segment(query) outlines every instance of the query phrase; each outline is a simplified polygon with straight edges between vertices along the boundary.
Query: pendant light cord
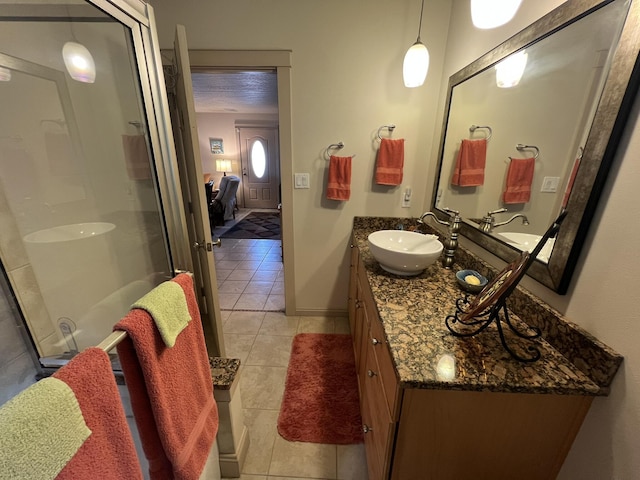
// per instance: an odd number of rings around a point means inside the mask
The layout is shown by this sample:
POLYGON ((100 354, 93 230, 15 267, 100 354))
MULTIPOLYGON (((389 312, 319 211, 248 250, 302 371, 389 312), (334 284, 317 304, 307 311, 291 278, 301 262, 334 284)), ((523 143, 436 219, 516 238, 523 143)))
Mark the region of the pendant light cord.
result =
POLYGON ((421 9, 420 19, 419 24, 419 28, 417 38, 417 43, 421 43, 421 41, 420 36, 422 23, 424 6, 424 0, 422 0, 421 9))

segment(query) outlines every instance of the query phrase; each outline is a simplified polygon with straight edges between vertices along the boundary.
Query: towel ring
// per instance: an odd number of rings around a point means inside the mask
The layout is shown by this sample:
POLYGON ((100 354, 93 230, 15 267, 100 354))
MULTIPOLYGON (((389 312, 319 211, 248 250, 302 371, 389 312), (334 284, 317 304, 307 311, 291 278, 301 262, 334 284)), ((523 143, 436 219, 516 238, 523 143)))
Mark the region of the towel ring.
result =
POLYGON ((472 125, 469 127, 469 131, 472 132, 473 132, 477 129, 485 129, 489 132, 485 139, 488 140, 492 137, 492 128, 489 126, 484 126, 472 125))
POLYGON ((377 129, 377 138, 380 140, 382 140, 381 133, 380 135, 381 130, 385 128, 389 130, 388 131, 392 133, 393 131, 396 127, 394 124, 389 124, 391 125, 384 125, 377 129))
POLYGON ((540 151, 538 147, 534 145, 530 145, 518 144, 517 143, 516 148, 518 151, 529 150, 534 150, 535 152, 534 159, 537 159, 540 153, 540 151))
MULTIPOLYGON (((341 142, 334 144, 330 144, 325 151, 326 159, 330 159, 331 153, 330 155, 330 150, 333 149, 341 149, 345 146, 343 142, 341 142)), ((352 157, 352 158, 356 156, 355 154, 350 156, 352 157)))

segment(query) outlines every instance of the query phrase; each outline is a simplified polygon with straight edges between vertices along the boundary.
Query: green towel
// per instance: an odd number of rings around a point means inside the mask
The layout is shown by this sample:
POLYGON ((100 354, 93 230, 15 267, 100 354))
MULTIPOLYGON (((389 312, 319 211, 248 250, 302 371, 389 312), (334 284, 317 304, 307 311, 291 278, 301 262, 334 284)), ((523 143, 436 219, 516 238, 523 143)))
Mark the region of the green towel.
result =
POLYGON ((4 479, 54 479, 72 458, 91 433, 86 424, 76 397, 67 384, 60 380, 51 377, 42 380, 23 391, 0 408, 0 477, 4 479))
POLYGON ((161 284, 152 290, 132 305, 132 308, 138 308, 146 310, 153 318, 155 323, 166 346, 170 348, 174 346, 177 337, 183 329, 187 326, 191 319, 183 289, 178 283, 172 281, 168 281, 161 284))

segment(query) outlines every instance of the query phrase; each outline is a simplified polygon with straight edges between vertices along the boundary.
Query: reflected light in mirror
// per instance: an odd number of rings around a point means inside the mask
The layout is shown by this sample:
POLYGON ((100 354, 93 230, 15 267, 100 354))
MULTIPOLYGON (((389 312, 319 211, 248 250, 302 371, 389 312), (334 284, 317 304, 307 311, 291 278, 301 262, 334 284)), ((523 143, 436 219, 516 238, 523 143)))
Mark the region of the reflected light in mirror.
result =
POLYGON ((436 369, 438 379, 443 380, 454 380, 456 372, 455 361, 455 356, 448 354, 444 354, 438 361, 436 369))
POLYGON ((11 79, 11 72, 10 70, 3 67, 0 67, 0 81, 10 81, 11 79))
POLYGON ((514 17, 521 3, 521 0, 471 0, 471 15, 474 26, 480 29, 489 29, 498 27, 507 23, 514 17))
POLYGON ((496 72, 496 83, 499 88, 510 88, 518 85, 523 75, 527 62, 528 55, 525 50, 512 54, 495 66, 496 72))
POLYGON ((64 44, 62 52, 65 65, 69 74, 74 80, 85 83, 94 83, 96 75, 95 63, 93 57, 86 47, 76 42, 68 42, 64 44))

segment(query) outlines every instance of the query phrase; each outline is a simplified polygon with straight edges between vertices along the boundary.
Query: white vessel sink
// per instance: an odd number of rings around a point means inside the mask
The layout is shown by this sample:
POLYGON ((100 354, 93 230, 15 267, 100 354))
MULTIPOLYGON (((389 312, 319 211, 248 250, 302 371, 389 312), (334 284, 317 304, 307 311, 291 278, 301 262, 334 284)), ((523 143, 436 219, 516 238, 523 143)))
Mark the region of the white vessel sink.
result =
POLYGON ((106 233, 114 229, 115 225, 111 223, 101 222, 94 222, 90 223, 82 223, 58 226, 37 231, 29 234, 24 237, 25 242, 30 243, 52 243, 65 242, 93 237, 106 233))
POLYGON ((383 269, 396 275, 409 276, 418 275, 426 268, 437 260, 443 249, 443 245, 435 235, 426 235, 414 232, 399 230, 382 230, 374 232, 368 236, 370 251, 383 269))
MULTIPOLYGON (((497 235, 503 238, 508 244, 520 250, 531 252, 536 246, 542 237, 541 235, 513 232, 501 232, 497 235)), ((548 263, 554 245, 555 239, 549 239, 536 258, 542 261, 548 263)))

